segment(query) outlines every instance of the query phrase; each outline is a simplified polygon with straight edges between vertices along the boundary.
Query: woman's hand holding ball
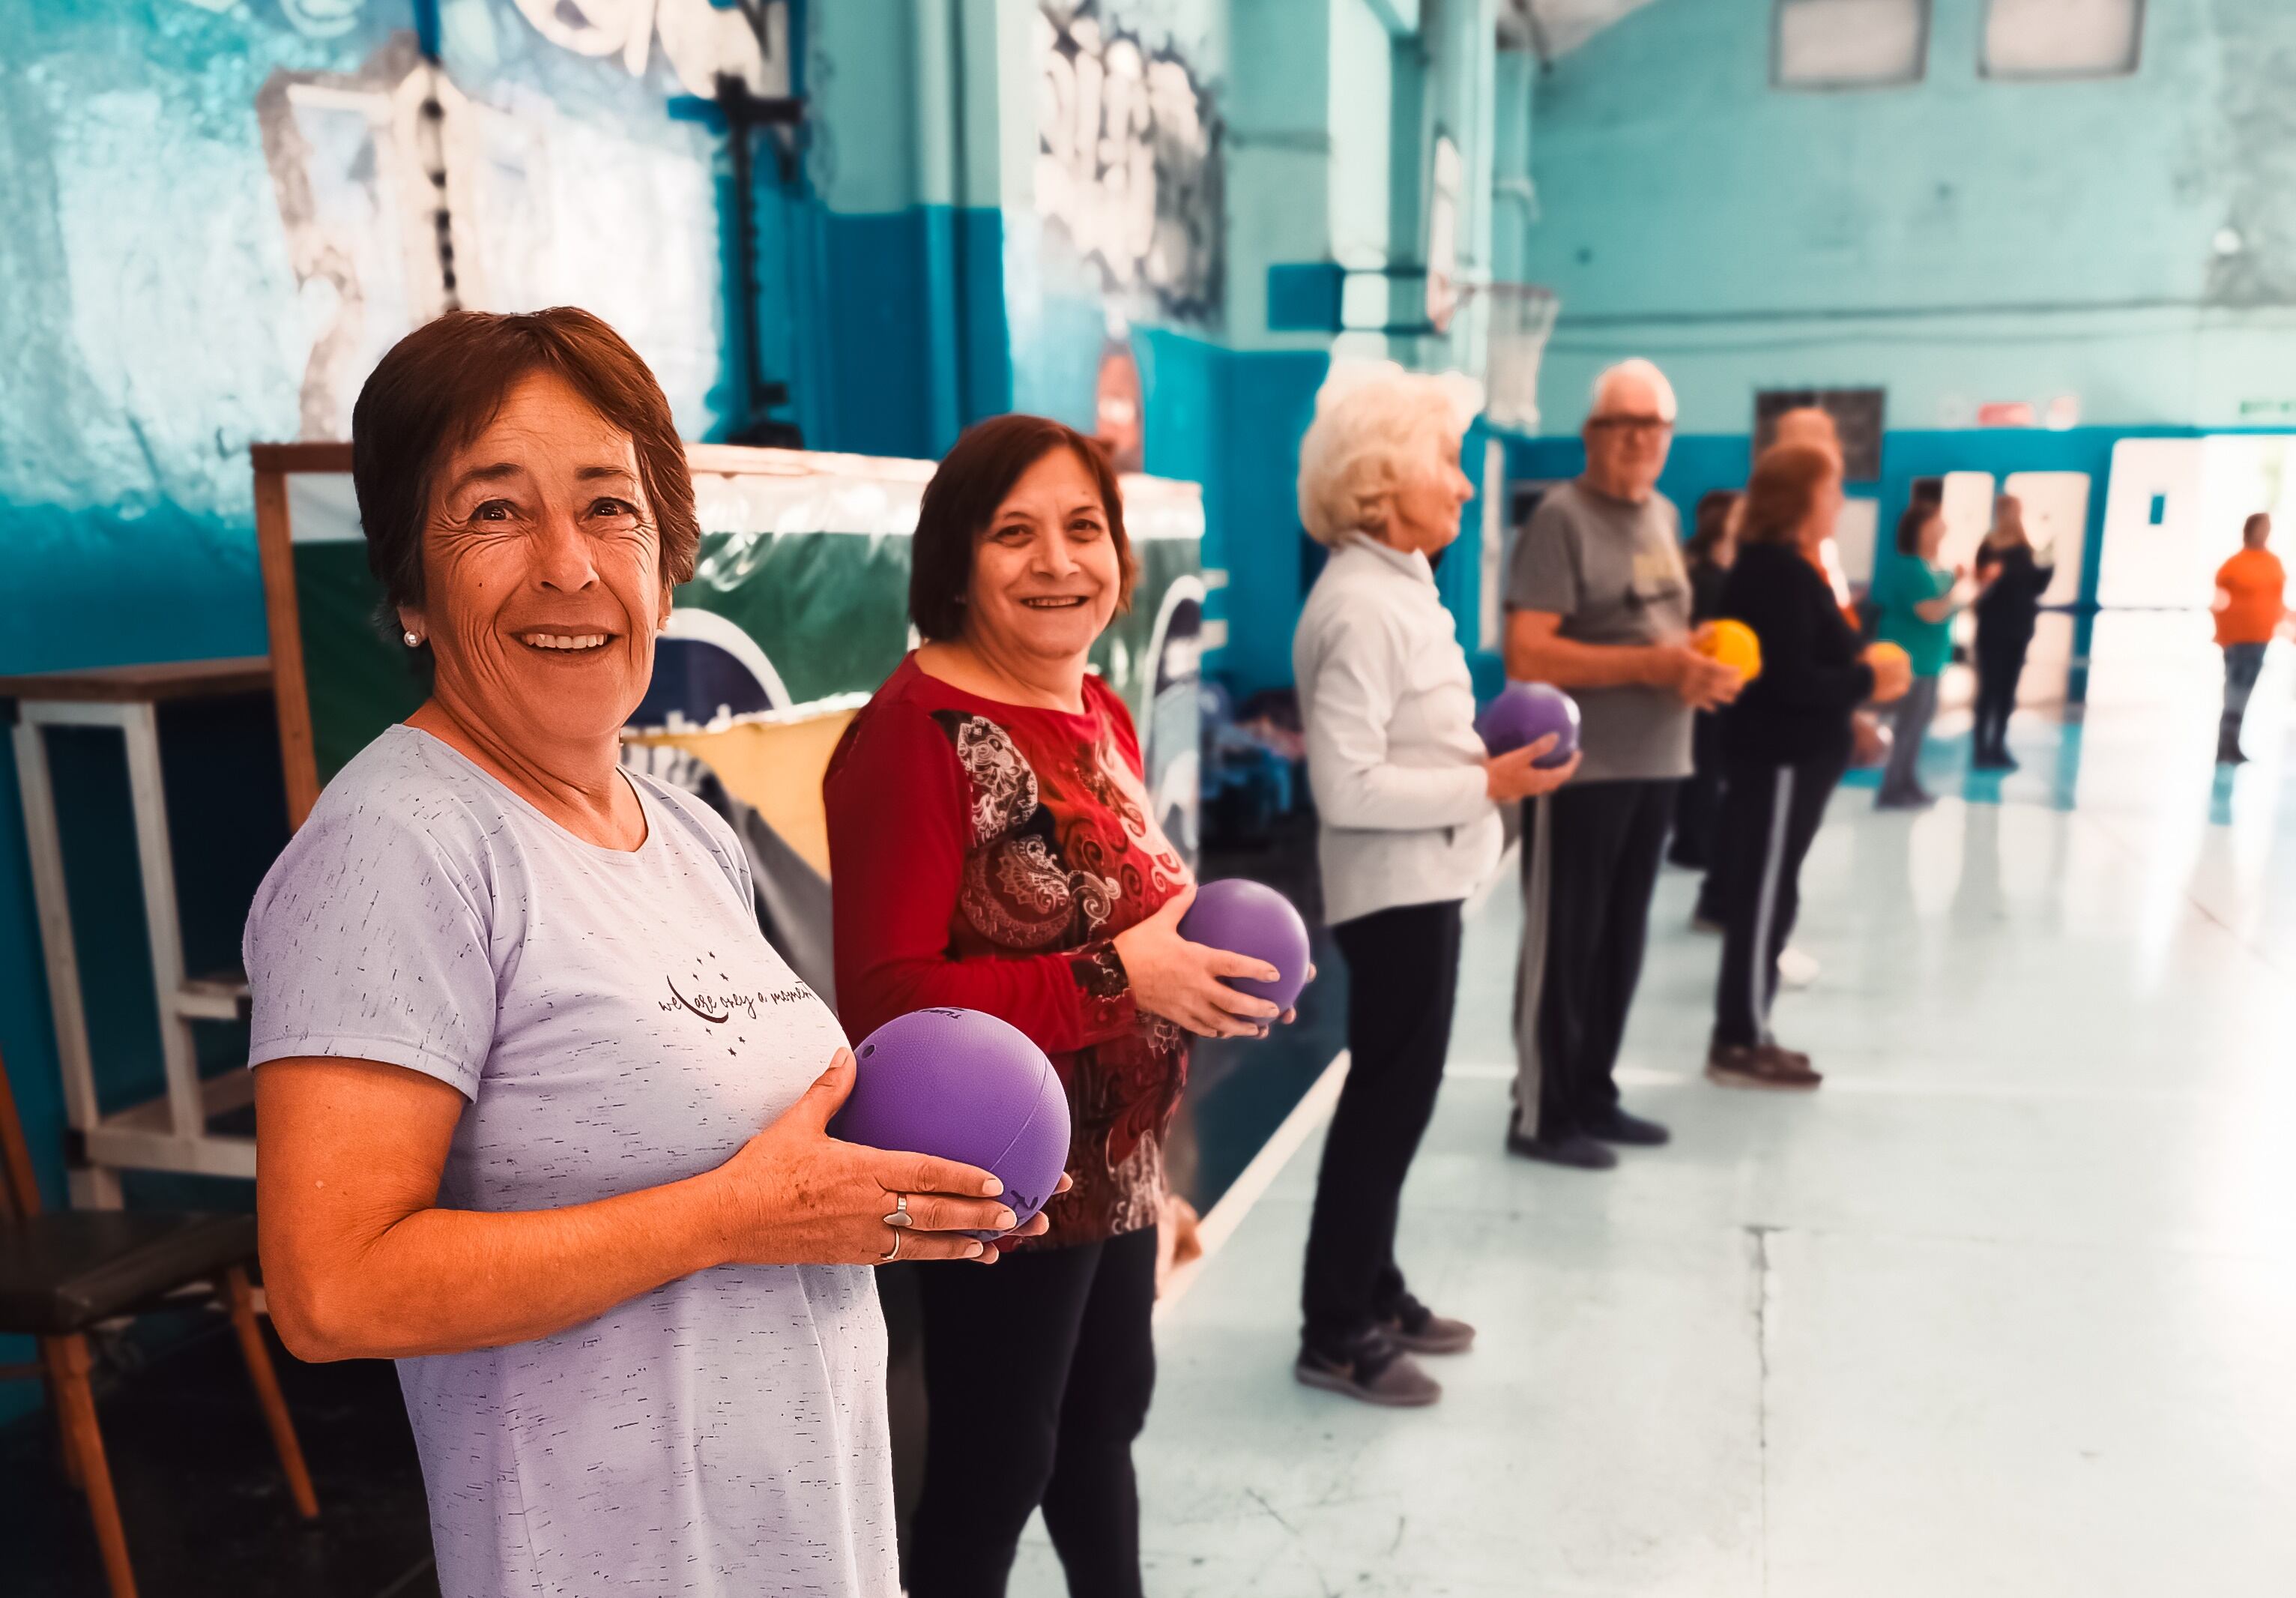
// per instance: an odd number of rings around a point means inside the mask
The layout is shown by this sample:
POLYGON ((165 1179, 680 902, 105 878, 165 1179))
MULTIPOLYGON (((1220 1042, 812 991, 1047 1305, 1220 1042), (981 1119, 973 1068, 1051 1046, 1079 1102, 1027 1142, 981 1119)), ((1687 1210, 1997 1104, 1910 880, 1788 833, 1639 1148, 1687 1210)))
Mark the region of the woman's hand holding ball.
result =
POLYGON ((1268 962, 1193 942, 1180 935, 1179 923, 1195 900, 1197 889, 1192 885, 1173 896, 1153 914, 1115 937, 1112 941, 1138 1009, 1171 1021, 1194 1034, 1210 1037, 1259 1036, 1284 1014, 1273 1003, 1242 992, 1223 979, 1236 978, 1271 983, 1280 980, 1281 973, 1268 962))
POLYGON ((1581 761, 1577 752, 1560 765, 1542 769, 1536 762, 1552 754, 1559 740, 1559 735, 1549 734, 1534 742, 1505 754, 1489 756, 1484 762, 1488 795, 1494 802, 1505 803, 1538 797, 1561 787, 1574 775, 1581 761))
MULTIPOLYGON (((832 1138, 826 1128, 852 1090, 857 1068, 851 1050, 840 1049, 827 1071, 792 1105, 702 1181, 715 1183, 722 1218, 722 1258, 728 1264, 876 1264, 883 1260, 892 1234, 884 1219, 906 1195, 912 1224, 899 1232, 902 1259, 972 1259, 992 1264, 1001 1254, 998 1246, 965 1234, 973 1231, 1013 1232, 1015 1214, 1000 1198, 1002 1182, 980 1167, 912 1153, 886 1152, 832 1138)), ((1013 1235, 1041 1236, 1049 1223, 1040 1214, 1013 1235)))

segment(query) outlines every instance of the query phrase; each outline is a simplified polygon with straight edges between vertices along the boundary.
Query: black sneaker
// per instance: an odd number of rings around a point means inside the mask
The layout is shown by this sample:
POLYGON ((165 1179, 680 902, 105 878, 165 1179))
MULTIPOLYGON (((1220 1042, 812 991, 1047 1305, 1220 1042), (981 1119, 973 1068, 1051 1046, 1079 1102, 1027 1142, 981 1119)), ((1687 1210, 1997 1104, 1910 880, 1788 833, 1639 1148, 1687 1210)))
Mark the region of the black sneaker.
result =
POLYGON ((1426 1374, 1408 1355, 1380 1338, 1365 1342, 1351 1357, 1341 1358, 1304 1345, 1295 1363, 1295 1377, 1301 1384, 1347 1396, 1367 1404, 1387 1407, 1417 1407, 1434 1404, 1442 1396, 1439 1383, 1426 1374))
POLYGON ((1462 1353, 1472 1347, 1476 1330, 1465 1322, 1437 1314, 1406 1291, 1391 1312, 1380 1319, 1380 1329, 1391 1345, 1410 1354, 1445 1355, 1462 1353))
POLYGON ((1510 1153, 1530 1159, 1583 1170, 1607 1170, 1615 1167, 1619 1157, 1608 1146, 1579 1131, 1558 1137, 1526 1138, 1510 1126, 1505 1145, 1510 1153))
POLYGON ((1810 1091, 1822 1083, 1822 1075, 1812 1068, 1808 1056, 1768 1044, 1738 1046, 1717 1044, 1711 1049, 1706 1068, 1707 1077, 1721 1085, 1781 1091, 1810 1091))
POLYGON ((1624 1146, 1652 1147, 1663 1146, 1670 1141, 1670 1133, 1664 1125, 1626 1111, 1620 1107, 1611 1106, 1608 1109, 1582 1116, 1582 1129, 1587 1135, 1603 1142, 1624 1146))

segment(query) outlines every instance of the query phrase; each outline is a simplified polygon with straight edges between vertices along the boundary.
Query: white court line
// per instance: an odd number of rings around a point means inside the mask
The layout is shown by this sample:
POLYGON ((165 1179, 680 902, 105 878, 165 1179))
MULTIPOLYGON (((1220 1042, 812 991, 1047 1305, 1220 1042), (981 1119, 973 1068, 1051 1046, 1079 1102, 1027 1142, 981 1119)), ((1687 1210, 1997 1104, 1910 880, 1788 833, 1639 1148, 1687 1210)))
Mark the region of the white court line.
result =
MULTIPOLYGON (((1967 1099, 2013 1101, 2060 1101, 2107 1103, 2192 1104, 2218 1101, 2254 1102, 2250 1090, 2221 1091, 2136 1088, 2074 1088, 2011 1083, 1956 1083, 1935 1081, 1871 1080, 1838 1073, 1829 1074, 1816 1097, 1848 1095, 1917 1099, 1967 1099)), ((1614 1079, 1624 1087, 1664 1087, 1704 1081, 1702 1072, 1665 1071, 1646 1067, 1620 1067, 1614 1079)), ((1446 1078, 1482 1082, 1513 1082, 1517 1074, 1514 1065, 1487 1062, 1460 1062, 1446 1067, 1446 1078)))
POLYGON ((1446 1078, 1482 1081, 1513 1081, 1518 1074, 1515 1067, 1478 1062, 1464 1062, 1447 1065, 1444 1074, 1446 1078))
POLYGON ((1471 919, 1478 914, 1501 884, 1513 882, 1520 877, 1520 838, 1507 844, 1491 875, 1471 894, 1462 907, 1463 918, 1471 919))
POLYGON ((1200 1272, 1210 1264, 1291 1158, 1332 1115, 1346 1079, 1349 1058, 1348 1050, 1338 1052, 1278 1127, 1199 1223, 1198 1239, 1202 1252, 1194 1261, 1175 1269, 1157 1300, 1153 1313, 1160 1319, 1184 1297, 1200 1272))

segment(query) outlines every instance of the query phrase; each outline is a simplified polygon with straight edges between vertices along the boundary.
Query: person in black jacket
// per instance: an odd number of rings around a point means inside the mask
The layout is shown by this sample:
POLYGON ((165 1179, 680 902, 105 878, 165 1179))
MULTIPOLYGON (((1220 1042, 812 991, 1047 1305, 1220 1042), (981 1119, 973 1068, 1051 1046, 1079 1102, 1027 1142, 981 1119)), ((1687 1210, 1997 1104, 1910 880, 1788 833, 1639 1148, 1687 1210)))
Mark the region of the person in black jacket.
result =
POLYGON ((1972 765, 1978 770, 2014 770, 2017 763, 2006 750, 2006 733, 2043 596, 2054 576, 2054 566, 2039 562, 2022 522, 2021 501, 2005 494, 1997 497, 1994 524, 1980 546, 1973 572, 1981 589, 1972 607, 1976 617, 1974 652, 1978 682, 1974 704, 1972 765))
MULTIPOLYGON (((1696 713, 1693 730, 1693 775, 1684 782, 1677 795, 1672 840, 1667 857, 1671 863, 1706 873, 1692 920, 1703 929, 1719 929, 1718 890, 1710 869, 1721 796, 1720 714, 1717 710, 1696 713)), ((1701 496, 1696 507, 1693 531, 1684 550, 1691 587, 1691 623, 1695 630, 1719 616, 1722 591, 1735 556, 1737 512, 1742 495, 1732 490, 1712 490, 1701 496)))
POLYGON ((1894 701, 1911 685, 1910 666, 1902 650, 1868 650, 1845 619, 1819 562, 1844 499, 1837 459, 1809 445, 1774 447, 1757 461, 1742 510, 1739 552, 1724 590, 1721 613, 1751 627, 1760 643, 1762 669, 1723 714, 1724 799, 1718 849, 1725 935, 1708 1076, 1727 1085, 1808 1090, 1822 1080, 1805 1055, 1776 1045, 1768 1016, 1778 982, 1777 960, 1796 919, 1800 868, 1827 803, 1852 754, 1852 714, 1861 703, 1894 701))

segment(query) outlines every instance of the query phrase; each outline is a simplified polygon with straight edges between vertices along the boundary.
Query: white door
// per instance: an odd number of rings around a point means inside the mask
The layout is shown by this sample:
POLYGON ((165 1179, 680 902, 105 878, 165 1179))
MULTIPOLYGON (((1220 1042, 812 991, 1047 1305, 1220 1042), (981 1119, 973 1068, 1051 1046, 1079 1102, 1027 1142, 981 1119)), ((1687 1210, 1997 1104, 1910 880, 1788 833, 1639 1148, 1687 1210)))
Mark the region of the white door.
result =
POLYGON ((1850 588, 1861 595, 1870 588, 1874 576, 1880 512, 1879 502, 1872 498, 1852 496, 1846 498, 1834 527, 1833 542, 1842 573, 1850 588))
POLYGON ((2249 514, 2266 510, 2282 525, 2296 524, 2296 440, 2290 435, 2219 435, 2200 439, 2123 441, 2115 447, 2107 506, 2098 601, 2105 607, 2207 610, 2213 594, 2215 572, 2241 546, 2241 528, 2249 514))
POLYGON ((1977 548, 1992 521, 1995 478, 1988 472, 1954 472, 1943 478, 1940 510, 1948 527, 1938 558, 1948 567, 1973 564, 1977 548))
POLYGON ((2008 476, 2002 491, 2021 500, 2027 531, 2041 558, 2054 563, 2054 577, 2042 601, 2048 605, 2070 605, 2078 598, 2082 576, 2086 529, 2091 482, 2088 474, 2067 472, 2025 472, 2008 476))
POLYGON ((2205 441, 2198 439, 2136 439, 2120 441, 2114 448, 2108 486, 2098 597, 2102 607, 2172 607, 2208 604, 2214 566, 2194 552, 2199 540, 2205 441), (2196 567, 2206 567, 2196 591, 2194 581, 2196 567))
MULTIPOLYGON (((1972 569, 1978 547, 1991 524, 1995 480, 1989 473, 1956 471, 1943 477, 1939 511, 1948 527, 1937 558, 1948 568, 1972 569)), ((1974 617, 1966 608, 1954 621, 1955 642, 1966 648, 1974 638, 1974 617)))

